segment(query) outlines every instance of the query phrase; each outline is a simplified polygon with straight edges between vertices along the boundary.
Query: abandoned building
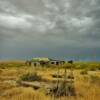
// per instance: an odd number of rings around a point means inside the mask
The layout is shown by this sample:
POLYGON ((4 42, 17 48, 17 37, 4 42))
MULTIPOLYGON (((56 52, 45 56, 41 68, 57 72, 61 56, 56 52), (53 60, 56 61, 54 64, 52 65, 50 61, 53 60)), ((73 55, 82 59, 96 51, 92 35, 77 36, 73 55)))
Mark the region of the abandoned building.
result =
POLYGON ((65 64, 65 61, 55 60, 50 60, 49 64, 50 62, 51 66, 52 64, 57 65, 61 65, 65 64))
POLYGON ((48 58, 34 58, 30 61, 27 61, 27 65, 39 66, 52 65, 61 65, 65 64, 65 61, 61 60, 56 60, 48 58), (28 62, 29 62, 29 63, 28 64, 28 62))
POLYGON ((43 65, 41 66, 47 65, 50 60, 49 58, 34 58, 30 61, 32 61, 32 65, 36 66, 40 66, 43 65))

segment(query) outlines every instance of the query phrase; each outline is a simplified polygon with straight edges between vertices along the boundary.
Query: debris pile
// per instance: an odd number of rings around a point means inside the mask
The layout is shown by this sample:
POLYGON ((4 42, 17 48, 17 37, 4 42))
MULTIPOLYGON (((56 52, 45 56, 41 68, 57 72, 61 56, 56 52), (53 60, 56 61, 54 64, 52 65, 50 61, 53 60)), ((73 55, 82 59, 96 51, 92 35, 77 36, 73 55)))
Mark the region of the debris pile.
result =
MULTIPOLYGON (((59 80, 59 77, 56 78, 58 78, 56 86, 55 84, 48 88, 47 94, 53 96, 57 97, 64 96, 75 96, 76 95, 75 91, 74 82, 74 77, 72 68, 70 68, 70 73, 67 73, 67 68, 65 68, 64 77, 62 81, 59 80)), ((56 76, 59 76, 59 67, 58 70, 58 75, 56 76)))

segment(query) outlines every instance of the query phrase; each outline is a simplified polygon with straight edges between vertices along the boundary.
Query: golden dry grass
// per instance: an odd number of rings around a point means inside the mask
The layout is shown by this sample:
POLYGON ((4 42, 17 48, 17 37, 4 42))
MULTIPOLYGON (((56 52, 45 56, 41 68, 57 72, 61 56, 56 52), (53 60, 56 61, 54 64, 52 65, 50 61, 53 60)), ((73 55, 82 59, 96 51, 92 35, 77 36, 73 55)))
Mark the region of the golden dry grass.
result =
MULTIPOLYGON (((23 66, 21 67, 15 67, 7 68, 7 67, 3 69, 4 68, 0 68, 0 100, 57 100, 55 99, 60 100, 100 100, 100 85, 94 84, 91 83, 89 79, 89 76, 92 75, 99 76, 100 78, 100 71, 89 71, 89 74, 87 75, 80 75, 80 70, 74 70, 75 81, 74 86, 75 84, 76 95, 77 93, 76 97, 64 97, 53 99, 55 98, 45 95, 45 93, 44 89, 34 90, 33 88, 29 87, 15 86, 17 85, 13 82, 19 79, 18 78, 22 75, 26 73, 33 73, 35 70, 40 76, 41 74, 42 78, 49 81, 55 80, 57 80, 50 75, 57 72, 57 70, 56 68, 52 69, 54 68, 40 68, 34 69, 33 67, 27 66, 23 66)), ((60 73, 62 74, 64 73, 64 69, 60 69, 60 73)), ((9 64, 9 62, 5 62, 7 63, 3 65, 9 64)), ((16 64, 19 62, 15 63, 16 64)), ((11 62, 10 63, 11 65, 11 62)))

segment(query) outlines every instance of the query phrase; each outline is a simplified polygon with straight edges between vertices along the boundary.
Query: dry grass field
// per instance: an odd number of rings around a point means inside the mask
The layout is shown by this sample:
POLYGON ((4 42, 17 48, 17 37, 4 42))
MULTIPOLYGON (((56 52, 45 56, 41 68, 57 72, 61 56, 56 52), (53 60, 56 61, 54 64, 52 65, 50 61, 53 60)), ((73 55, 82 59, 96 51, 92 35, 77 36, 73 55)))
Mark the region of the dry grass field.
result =
MULTIPOLYGON (((36 90, 31 87, 25 87, 21 85, 16 84, 16 81, 18 81, 20 77, 21 76, 28 73, 33 73, 35 72, 42 77, 42 79, 48 82, 55 80, 57 80, 57 79, 52 77, 52 74, 57 73, 57 67, 53 66, 48 68, 44 67, 44 68, 41 67, 35 68, 32 66, 25 66, 24 62, 22 61, 17 61, 5 62, 1 61, 0 64, 0 100, 100 100, 100 63, 85 63, 79 62, 81 63, 75 63, 75 67, 73 71, 74 75, 74 84, 75 88, 76 96, 63 96, 59 98, 54 98, 53 96, 47 95, 46 96, 45 89, 43 87, 37 90, 36 90)), ((64 67, 66 66, 60 66, 60 74, 63 74, 64 72, 64 67)), ((67 67, 67 64, 66 65, 67 67)))

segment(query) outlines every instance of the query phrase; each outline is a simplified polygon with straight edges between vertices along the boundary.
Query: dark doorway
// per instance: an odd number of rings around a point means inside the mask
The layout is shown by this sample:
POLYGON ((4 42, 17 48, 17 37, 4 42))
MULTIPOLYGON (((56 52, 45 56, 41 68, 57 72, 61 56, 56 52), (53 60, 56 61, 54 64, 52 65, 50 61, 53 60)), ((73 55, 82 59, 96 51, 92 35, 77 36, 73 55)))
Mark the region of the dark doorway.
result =
POLYGON ((37 63, 34 63, 35 68, 37 65, 37 63))
POLYGON ((56 62, 56 65, 59 65, 59 62, 56 62))

